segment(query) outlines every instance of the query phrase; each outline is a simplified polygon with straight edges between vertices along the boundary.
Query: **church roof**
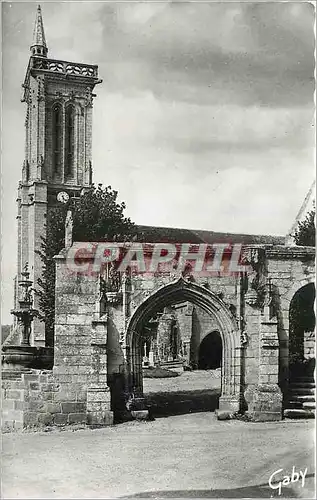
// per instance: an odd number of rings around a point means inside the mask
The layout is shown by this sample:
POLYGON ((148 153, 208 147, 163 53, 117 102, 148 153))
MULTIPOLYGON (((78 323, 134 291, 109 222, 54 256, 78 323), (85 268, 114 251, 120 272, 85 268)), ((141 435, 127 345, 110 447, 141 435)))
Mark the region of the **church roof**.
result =
POLYGON ((284 245, 285 240, 284 236, 259 235, 231 233, 225 232, 217 232, 205 230, 198 230, 178 228, 160 227, 154 226, 136 225, 138 234, 135 240, 142 242, 155 243, 153 242, 176 243, 205 243, 209 244, 222 243, 239 243, 247 245, 258 244, 280 245, 284 245))

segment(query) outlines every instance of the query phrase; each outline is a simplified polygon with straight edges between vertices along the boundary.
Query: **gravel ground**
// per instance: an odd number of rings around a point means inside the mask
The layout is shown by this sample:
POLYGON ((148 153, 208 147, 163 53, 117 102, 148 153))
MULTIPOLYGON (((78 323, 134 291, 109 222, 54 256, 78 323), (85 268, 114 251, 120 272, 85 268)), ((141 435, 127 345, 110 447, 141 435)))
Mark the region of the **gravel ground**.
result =
POLYGON ((315 425, 313 420, 285 421, 274 423, 249 423, 238 421, 217 421, 213 413, 209 412, 161 418, 151 422, 132 422, 102 429, 38 433, 9 434, 3 435, 2 458, 2 498, 36 499, 41 498, 244 498, 263 498, 278 497, 278 492, 268 487, 268 479, 273 472, 283 468, 280 478, 292 472, 292 468, 308 470, 305 485, 295 482, 283 487, 281 497, 314 498, 314 447, 315 425))
POLYGON ((221 385, 221 370, 198 370, 193 372, 187 371, 183 372, 179 376, 170 378, 143 378, 143 383, 144 393, 147 394, 158 392, 182 392, 197 391, 215 389, 220 389, 221 385))

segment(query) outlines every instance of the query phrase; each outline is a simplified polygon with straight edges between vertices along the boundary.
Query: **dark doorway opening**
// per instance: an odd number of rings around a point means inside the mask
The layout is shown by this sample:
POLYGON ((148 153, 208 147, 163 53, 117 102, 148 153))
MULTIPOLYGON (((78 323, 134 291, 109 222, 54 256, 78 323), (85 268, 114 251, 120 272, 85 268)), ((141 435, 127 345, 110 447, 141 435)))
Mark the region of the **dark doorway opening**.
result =
POLYGON ((222 341, 219 332, 215 331, 208 334, 202 341, 200 345, 199 352, 198 369, 203 370, 216 369, 221 367, 222 353, 222 341))
POLYGON ((315 290, 314 284, 310 283, 299 289, 295 294, 290 304, 289 319, 289 360, 290 378, 293 379, 299 376, 307 375, 311 375, 314 369, 315 364, 314 351, 314 340, 315 318, 314 310, 315 290))

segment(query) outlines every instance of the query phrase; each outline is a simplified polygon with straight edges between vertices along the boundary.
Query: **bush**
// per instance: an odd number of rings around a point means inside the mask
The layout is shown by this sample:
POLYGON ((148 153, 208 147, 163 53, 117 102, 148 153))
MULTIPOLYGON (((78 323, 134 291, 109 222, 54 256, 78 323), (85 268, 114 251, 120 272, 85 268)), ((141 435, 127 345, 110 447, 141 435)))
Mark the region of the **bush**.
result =
POLYGON ((144 370, 143 371, 143 377, 146 378, 170 378, 179 376, 179 374, 178 373, 171 370, 165 369, 158 367, 150 367, 144 370))
POLYGON ((315 246, 315 208, 308 213, 303 221, 298 223, 298 226, 293 237, 297 246, 315 246))

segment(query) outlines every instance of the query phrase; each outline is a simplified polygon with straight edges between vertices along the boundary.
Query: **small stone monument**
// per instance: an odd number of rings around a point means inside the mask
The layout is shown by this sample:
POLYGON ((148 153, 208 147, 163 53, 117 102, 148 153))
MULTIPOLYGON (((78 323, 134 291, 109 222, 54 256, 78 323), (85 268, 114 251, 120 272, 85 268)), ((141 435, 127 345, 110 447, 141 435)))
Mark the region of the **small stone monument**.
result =
POLYGON ((22 278, 19 282, 21 293, 19 301, 19 308, 12 310, 11 313, 18 319, 18 327, 21 332, 20 345, 6 345, 2 347, 2 356, 3 368, 7 370, 22 370, 32 365, 37 357, 37 351, 36 347, 32 347, 30 343, 31 327, 34 317, 38 315, 38 310, 33 309, 32 286, 32 282, 29 278, 28 263, 26 263, 22 272, 21 273, 22 278))
POLYGON ((68 209, 65 222, 65 248, 67 249, 71 247, 72 246, 73 238, 73 222, 72 211, 68 209))

